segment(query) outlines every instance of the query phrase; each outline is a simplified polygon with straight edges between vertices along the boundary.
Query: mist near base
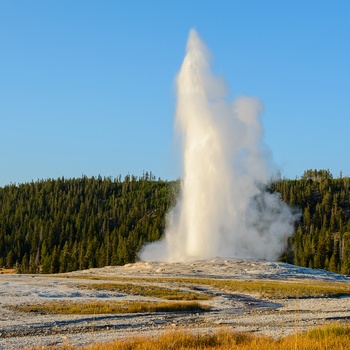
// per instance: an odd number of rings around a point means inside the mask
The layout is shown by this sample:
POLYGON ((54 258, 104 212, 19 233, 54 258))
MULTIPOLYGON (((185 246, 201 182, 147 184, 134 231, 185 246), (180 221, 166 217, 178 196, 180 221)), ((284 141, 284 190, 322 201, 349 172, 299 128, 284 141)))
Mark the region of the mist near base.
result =
POLYGON ((183 179, 181 185, 181 193, 176 205, 167 215, 167 225, 164 238, 160 241, 149 244, 143 247, 139 254, 139 258, 144 261, 178 261, 216 257, 231 257, 275 259, 283 252, 288 237, 292 235, 295 216, 291 210, 281 199, 279 194, 266 192, 265 187, 269 178, 270 154, 262 144, 263 130, 259 117, 263 107, 257 98, 244 96, 240 96, 232 102, 227 101, 228 92, 225 81, 211 72, 209 51, 195 30, 191 30, 189 35, 186 54, 177 78, 177 104, 175 120, 175 127, 182 142, 183 152, 183 179))

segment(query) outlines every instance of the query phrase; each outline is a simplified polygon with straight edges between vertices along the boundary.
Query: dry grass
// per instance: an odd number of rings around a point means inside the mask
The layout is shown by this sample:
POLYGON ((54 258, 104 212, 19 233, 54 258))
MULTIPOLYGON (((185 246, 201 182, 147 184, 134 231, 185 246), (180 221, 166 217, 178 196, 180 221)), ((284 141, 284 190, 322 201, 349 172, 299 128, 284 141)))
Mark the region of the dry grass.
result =
POLYGON ((198 293, 187 291, 182 291, 178 289, 172 289, 149 284, 145 285, 126 283, 120 283, 115 282, 111 283, 103 283, 89 284, 83 285, 84 288, 113 291, 119 293, 135 295, 158 298, 169 300, 208 300, 213 297, 209 295, 204 293, 198 293))
POLYGON ((0 274, 15 274, 18 272, 16 271, 18 270, 14 269, 0 268, 0 274))
POLYGON ((319 297, 326 297, 335 296, 350 295, 350 283, 332 282, 316 282, 308 280, 304 281, 249 281, 227 280, 205 279, 192 279, 192 283, 202 285, 207 285, 230 292, 235 292, 253 294, 260 296, 258 297, 276 298, 296 298, 319 297))
MULTIPOLYGON (((272 350, 285 350, 306 349, 310 350, 339 349, 350 349, 350 326, 331 325, 311 330, 301 334, 294 334, 278 340, 263 336, 258 336, 247 333, 238 333, 227 331, 222 331, 212 334, 194 334, 183 332, 170 332, 154 338, 148 337, 139 337, 123 340, 118 340, 112 343, 106 344, 96 344, 81 348, 81 350, 199 350, 259 350, 263 349, 272 350)), ((63 347, 66 350, 73 350, 73 346, 67 345, 63 347)))
MULTIPOLYGON (((261 297, 278 299, 279 298, 297 298, 320 297, 330 297, 346 295, 350 295, 350 283, 343 282, 319 281, 306 280, 290 281, 256 280, 247 281, 241 280, 216 279, 202 278, 153 278, 149 277, 145 278, 134 277, 128 278, 124 277, 88 276, 84 275, 74 276, 66 276, 61 277, 99 280, 128 281, 130 285, 138 286, 139 282, 145 283, 172 284, 177 286, 177 288, 181 287, 194 288, 197 286, 209 287, 234 293, 246 293, 255 295, 261 297)), ((194 300, 203 300, 207 298, 202 294, 200 298, 194 300)), ((197 292, 195 297, 198 297, 197 292)), ((193 299, 183 299, 186 300, 191 300, 193 299)), ((161 287, 156 287, 160 289, 161 287)), ((164 289, 169 290, 169 288, 164 289)))
POLYGON ((202 305, 196 302, 147 302, 134 301, 130 302, 92 301, 94 302, 57 302, 41 304, 23 305, 14 306, 13 308, 19 311, 46 314, 93 314, 91 315, 100 314, 114 314, 137 313, 187 311, 201 311, 208 310, 209 306, 202 305))

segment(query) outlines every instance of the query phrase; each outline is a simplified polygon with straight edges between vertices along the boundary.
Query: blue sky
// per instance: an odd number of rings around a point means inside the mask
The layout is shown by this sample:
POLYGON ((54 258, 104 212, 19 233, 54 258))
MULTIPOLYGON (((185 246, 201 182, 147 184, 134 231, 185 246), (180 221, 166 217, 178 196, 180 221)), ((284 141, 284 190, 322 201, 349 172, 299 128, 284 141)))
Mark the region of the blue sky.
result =
POLYGON ((173 135, 173 122, 176 99, 174 81, 183 59, 189 29, 195 28, 212 52, 215 73, 224 77, 230 88, 230 98, 243 94, 256 96, 263 102, 265 110, 261 117, 265 132, 264 141, 271 150, 276 167, 280 169, 283 176, 294 179, 308 169, 328 169, 337 177, 342 169, 343 175, 350 176, 350 164, 348 154, 350 147, 350 1, 277 0, 167 1, 95 1, 83 0, 37 1, 0 0, 0 186, 47 178, 93 176, 142 175, 143 171, 152 171, 157 177, 170 180, 181 176, 180 158, 173 135))

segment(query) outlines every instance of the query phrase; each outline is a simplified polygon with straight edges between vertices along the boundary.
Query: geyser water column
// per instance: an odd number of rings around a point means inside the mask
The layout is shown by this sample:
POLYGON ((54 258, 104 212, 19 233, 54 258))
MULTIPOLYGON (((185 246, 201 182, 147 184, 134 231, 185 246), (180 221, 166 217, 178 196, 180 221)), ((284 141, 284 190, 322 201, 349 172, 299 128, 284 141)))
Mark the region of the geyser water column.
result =
POLYGON ((227 102, 227 91, 225 82, 211 73, 209 62, 210 54, 195 30, 190 30, 186 55, 177 78, 177 104, 175 125, 183 144, 183 180, 181 186, 181 195, 176 205, 167 216, 167 226, 165 236, 161 241, 147 245, 141 250, 139 257, 143 260, 178 260, 215 257, 250 257, 274 259, 282 252, 286 239, 293 231, 293 215, 277 194, 265 193, 262 189, 267 180, 269 159, 268 153, 262 146, 262 128, 259 117, 263 105, 255 98, 241 96, 232 102, 227 102))

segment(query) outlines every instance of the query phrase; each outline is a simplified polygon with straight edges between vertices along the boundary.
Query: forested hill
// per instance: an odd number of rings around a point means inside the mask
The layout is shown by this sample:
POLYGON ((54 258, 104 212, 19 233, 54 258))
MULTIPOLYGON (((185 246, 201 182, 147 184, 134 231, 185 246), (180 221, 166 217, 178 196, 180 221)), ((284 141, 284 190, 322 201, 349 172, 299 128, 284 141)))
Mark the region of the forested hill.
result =
POLYGON ((156 181, 153 176, 147 173, 140 178, 126 176, 124 180, 107 178, 93 178, 47 180, 18 185, 10 185, 0 189, 0 266, 12 267, 17 266, 19 272, 41 273, 51 273, 122 264, 135 261, 136 253, 145 242, 159 239, 164 230, 165 222, 165 214, 174 200, 178 187, 176 182, 156 181))
POLYGON ((282 180, 274 182, 271 186, 271 190, 281 193, 282 199, 290 205, 301 208, 302 212, 302 216, 300 221, 297 225, 295 235, 290 239, 289 246, 285 254, 283 255, 282 260, 298 265, 307 267, 324 269, 345 274, 350 274, 350 177, 345 177, 333 178, 332 174, 327 170, 306 170, 300 180, 282 180))
MULTIPOLYGON (((166 211, 174 204, 179 188, 179 182, 160 181, 147 173, 141 177, 127 176, 123 179, 102 178, 52 179, 17 185, 11 185, 0 188, 0 265, 8 268, 17 267, 19 273, 51 273, 122 264, 135 261, 137 252, 145 242, 158 240, 164 232, 166 211)), ((283 200, 292 206, 300 208, 303 214, 296 226, 296 233, 289 241, 289 245, 280 260, 303 266, 328 269, 332 271, 350 274, 350 178, 346 177, 334 178, 328 170, 307 170, 299 180, 281 179, 270 184, 268 190, 280 192, 283 200)))

